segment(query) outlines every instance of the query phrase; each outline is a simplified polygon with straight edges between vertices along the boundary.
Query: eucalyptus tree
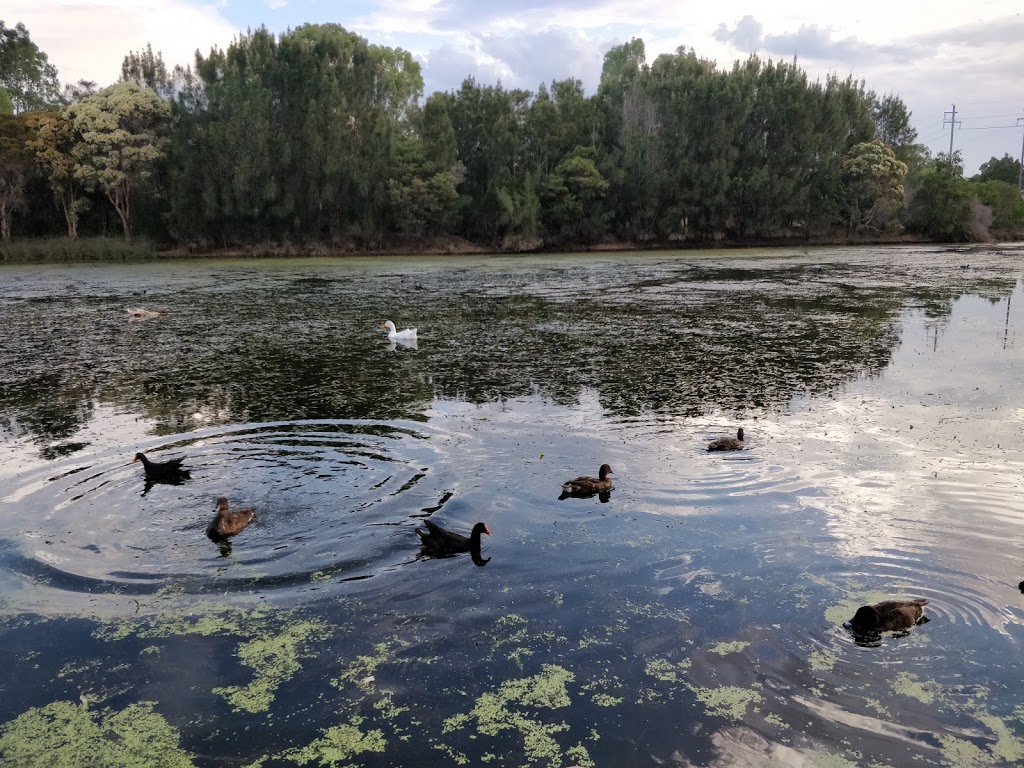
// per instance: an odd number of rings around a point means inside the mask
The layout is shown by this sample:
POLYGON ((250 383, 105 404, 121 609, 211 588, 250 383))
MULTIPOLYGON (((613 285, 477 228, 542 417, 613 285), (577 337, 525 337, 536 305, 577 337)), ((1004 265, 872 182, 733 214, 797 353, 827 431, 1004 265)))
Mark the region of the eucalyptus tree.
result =
POLYGON ((30 38, 29 31, 22 22, 9 28, 0 20, 0 88, 6 91, 15 113, 50 108, 60 105, 60 89, 56 68, 49 62, 48 57, 30 38))
POLYGON ((117 83, 65 109, 64 115, 80 138, 71 152, 77 165, 73 174, 89 189, 99 189, 107 197, 121 220, 125 239, 131 240, 132 196, 150 179, 156 162, 163 156, 165 141, 163 134, 170 115, 170 106, 154 92, 132 83, 117 83))
POLYGON ((34 154, 35 160, 47 179, 55 200, 64 215, 69 240, 78 239, 78 224, 81 213, 88 209, 89 201, 82 182, 78 176, 79 163, 75 155, 75 148, 81 138, 71 122, 60 112, 32 113, 33 138, 27 143, 34 154))
POLYGON ((882 231, 898 226, 898 219, 905 206, 904 182, 907 174, 907 165, 897 159, 891 147, 879 138, 869 142, 860 143, 851 148, 842 164, 843 178, 848 190, 849 202, 848 226, 882 231))

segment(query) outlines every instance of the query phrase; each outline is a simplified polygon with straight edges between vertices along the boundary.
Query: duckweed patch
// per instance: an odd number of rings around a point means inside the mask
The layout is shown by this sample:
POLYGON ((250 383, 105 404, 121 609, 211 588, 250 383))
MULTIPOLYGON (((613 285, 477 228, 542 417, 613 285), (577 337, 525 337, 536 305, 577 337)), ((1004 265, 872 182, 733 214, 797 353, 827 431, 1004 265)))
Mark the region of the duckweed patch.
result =
POLYGON ((310 642, 325 639, 330 633, 326 625, 320 620, 310 620, 289 625, 276 634, 242 643, 237 654, 241 663, 256 670, 254 679, 248 686, 231 686, 215 688, 213 692, 225 697, 235 711, 260 712, 269 710, 278 687, 296 674, 300 668, 299 659, 306 654, 306 647, 310 642))
POLYGON ((475 722, 479 735, 496 736, 505 731, 516 731, 521 735, 525 755, 531 763, 541 762, 554 768, 560 768, 568 756, 582 766, 581 757, 590 758, 581 744, 563 751, 555 738, 556 734, 566 731, 570 727, 565 723, 544 723, 536 718, 535 710, 558 709, 571 705, 567 686, 575 677, 573 673, 557 665, 545 664, 540 673, 531 677, 509 680, 502 683, 497 692, 484 692, 476 701, 471 711, 450 717, 443 722, 442 733, 450 733, 464 729, 475 722))
POLYGON ((993 715, 982 714, 978 716, 978 720, 988 727, 996 736, 997 740, 991 749, 992 754, 999 758, 1008 762, 1020 764, 1024 759, 1024 741, 1013 734, 1003 720, 993 715))
POLYGON ((190 754, 179 748, 179 733, 160 715, 153 711, 153 702, 136 703, 120 711, 92 711, 67 701, 57 701, 43 707, 31 709, 0 728, 0 752, 4 764, 24 768, 80 768, 87 758, 89 768, 191 768, 195 765, 190 754))
POLYGON ((355 716, 347 723, 327 729, 322 737, 303 748, 284 753, 283 757, 299 765, 313 764, 330 768, 348 763, 354 757, 368 752, 383 753, 386 747, 386 741, 382 731, 376 730, 365 732, 361 730, 362 718, 355 716))
POLYGON ((732 641, 730 642, 721 642, 710 648, 709 652, 724 656, 731 653, 739 653, 752 644, 746 641, 732 641))
POLYGON ((837 661, 837 657, 829 651, 814 651, 810 654, 808 659, 811 669, 815 671, 824 672, 831 671, 834 667, 837 661))
POLYGON ((684 678, 685 671, 689 669, 691 665, 691 661, 687 659, 677 663, 671 662, 663 658, 656 658, 651 660, 645 665, 645 673, 663 682, 681 682, 684 678))
POLYGON ((710 715, 724 717, 737 721, 742 720, 745 716, 747 708, 750 704, 757 704, 764 700, 761 694, 756 691, 736 686, 724 686, 716 688, 709 688, 697 687, 693 688, 698 700, 704 704, 706 712, 710 715))
POLYGON ((395 640, 378 643, 374 647, 375 654, 371 655, 360 655, 346 667, 340 676, 330 683, 336 687, 341 687, 348 683, 354 685, 368 695, 374 691, 375 673, 380 666, 390 661, 395 650, 407 646, 406 642, 395 640))
POLYGON ((615 697, 608 694, 600 693, 592 695, 592 700, 597 706, 608 707, 616 706, 622 703, 623 699, 622 697, 615 697))
POLYGON ((913 698, 925 704, 932 704, 936 699, 935 684, 926 683, 916 680, 909 672, 901 672, 894 678, 893 687, 896 692, 913 698))

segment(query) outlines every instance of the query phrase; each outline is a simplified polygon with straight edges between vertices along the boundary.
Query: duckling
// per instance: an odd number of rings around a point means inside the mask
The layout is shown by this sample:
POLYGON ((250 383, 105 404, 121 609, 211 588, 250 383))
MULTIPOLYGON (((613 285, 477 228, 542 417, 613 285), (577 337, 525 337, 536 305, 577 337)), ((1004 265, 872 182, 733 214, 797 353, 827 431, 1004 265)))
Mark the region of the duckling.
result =
POLYGON ((612 480, 607 476, 614 473, 608 464, 602 464, 599 470, 599 477, 581 476, 562 484, 562 493, 573 495, 588 495, 613 489, 612 480))
POLYGON ((416 534, 420 537, 422 548, 433 555, 442 556, 465 552, 470 552, 474 554, 474 562, 478 558, 481 550, 481 535, 486 533, 489 537, 491 533, 485 523, 481 522, 476 523, 468 537, 445 529, 427 518, 424 522, 426 530, 419 528, 415 529, 416 534))
POLYGON ((725 437, 719 438, 709 443, 707 449, 709 451, 739 450, 744 447, 744 431, 741 426, 737 431, 737 438, 725 437))
POLYGON ((216 503, 217 515, 207 528, 207 536, 215 541, 221 540, 239 533, 251 523, 254 517, 254 508, 247 508, 235 511, 229 511, 229 501, 224 497, 219 497, 216 503))
POLYGON ((855 631, 866 632, 880 632, 907 629, 914 625, 923 623, 928 620, 923 614, 924 605, 928 604, 928 599, 916 599, 907 601, 886 601, 858 608, 850 624, 855 631))

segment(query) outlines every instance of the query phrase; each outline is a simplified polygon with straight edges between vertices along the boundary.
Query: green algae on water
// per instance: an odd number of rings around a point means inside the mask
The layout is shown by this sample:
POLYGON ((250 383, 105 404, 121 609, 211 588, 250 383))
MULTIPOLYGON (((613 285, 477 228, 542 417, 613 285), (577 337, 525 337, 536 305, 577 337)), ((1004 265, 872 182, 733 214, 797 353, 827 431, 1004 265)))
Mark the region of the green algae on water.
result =
POLYGON ((373 692, 376 670, 391 659, 394 650, 408 644, 404 642, 395 640, 378 643, 374 647, 375 655, 360 655, 346 667, 340 676, 330 683, 336 687, 341 687, 347 683, 355 685, 366 694, 373 692))
POLYGON ((708 688, 696 687, 692 690, 697 694, 697 699, 703 703, 708 714, 727 718, 738 721, 744 718, 748 705, 752 703, 760 703, 764 698, 756 691, 736 686, 723 686, 716 688, 708 688))
POLYGON ((746 648, 752 644, 746 641, 733 641, 731 642, 722 642, 710 648, 708 652, 722 655, 726 655, 732 653, 737 653, 741 652, 746 648))
POLYGON ((925 704, 930 704, 934 702, 936 698, 936 685, 931 683, 924 683, 917 680, 908 672, 901 672, 896 677, 893 683, 893 687, 896 692, 913 698, 925 704))
POLYGON ((673 663, 663 658, 656 658, 651 660, 645 665, 645 673, 663 682, 678 682, 682 681, 685 672, 691 665, 691 661, 687 659, 677 663, 673 663))
POLYGON ((561 768, 564 758, 571 755, 582 757, 581 745, 563 752, 555 738, 556 734, 569 730, 566 723, 542 723, 529 710, 558 709, 571 705, 567 684, 575 679, 573 673, 557 665, 545 664, 539 674, 526 678, 508 680, 502 683, 497 692, 485 692, 478 699, 470 712, 458 714, 445 720, 441 733, 449 733, 466 728, 475 722, 479 734, 494 736, 509 730, 518 732, 522 738, 524 752, 531 764, 536 763, 556 768, 561 768))
POLYGON ((283 757, 299 765, 313 764, 330 768, 349 764, 353 757, 368 752, 383 753, 387 745, 381 730, 363 732, 360 728, 363 719, 355 715, 348 723, 331 727, 325 731, 323 736, 305 747, 284 753, 283 757))
POLYGON ((67 701, 57 701, 43 707, 30 709, 0 728, 0 752, 2 764, 24 768, 79 768, 84 765, 94 768, 195 768, 191 755, 180 748, 178 732, 160 715, 153 711, 153 702, 143 702, 131 705, 120 711, 92 711, 67 701))
POLYGON ((812 670, 826 672, 833 669, 837 661, 836 656, 829 651, 821 650, 823 651, 813 651, 809 656, 809 663, 812 670))
POLYGON ((306 645, 312 641, 325 639, 330 633, 325 624, 317 619, 287 625, 281 632, 246 642, 240 646, 237 654, 241 662, 255 670, 254 680, 248 686, 231 686, 215 688, 213 692, 225 696, 235 711, 260 712, 267 711, 273 701, 277 688, 296 674, 300 668, 299 660, 304 654, 306 645))

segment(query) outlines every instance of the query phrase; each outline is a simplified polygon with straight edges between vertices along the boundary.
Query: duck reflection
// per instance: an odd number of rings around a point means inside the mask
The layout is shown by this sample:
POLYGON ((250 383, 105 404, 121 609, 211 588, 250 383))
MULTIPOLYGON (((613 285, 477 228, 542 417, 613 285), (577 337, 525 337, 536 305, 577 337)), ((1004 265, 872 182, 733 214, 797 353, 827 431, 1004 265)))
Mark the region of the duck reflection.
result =
POLYGON ((417 339, 391 339, 387 347, 387 351, 392 352, 399 346, 416 350, 418 349, 418 344, 417 339))
POLYGON ((186 480, 191 478, 187 471, 183 471, 180 475, 176 476, 160 478, 151 477, 147 476, 144 481, 144 487, 141 496, 146 496, 155 485, 181 485, 186 480))
POLYGON ((586 492, 566 490, 563 489, 558 498, 561 501, 569 498, 586 499, 597 497, 600 503, 608 503, 611 498, 611 490, 609 489, 598 491, 592 491, 586 492))

